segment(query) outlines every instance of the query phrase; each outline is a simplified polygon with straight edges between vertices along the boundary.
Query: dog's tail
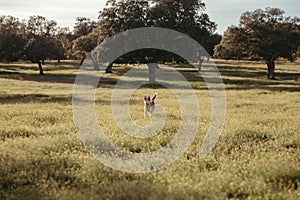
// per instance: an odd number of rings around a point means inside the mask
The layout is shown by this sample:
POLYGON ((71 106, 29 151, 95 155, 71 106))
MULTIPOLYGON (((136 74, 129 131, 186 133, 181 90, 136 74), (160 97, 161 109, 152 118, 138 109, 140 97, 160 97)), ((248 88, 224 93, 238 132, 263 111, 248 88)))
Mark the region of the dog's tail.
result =
POLYGON ((152 102, 154 102, 158 94, 156 92, 152 98, 152 102))

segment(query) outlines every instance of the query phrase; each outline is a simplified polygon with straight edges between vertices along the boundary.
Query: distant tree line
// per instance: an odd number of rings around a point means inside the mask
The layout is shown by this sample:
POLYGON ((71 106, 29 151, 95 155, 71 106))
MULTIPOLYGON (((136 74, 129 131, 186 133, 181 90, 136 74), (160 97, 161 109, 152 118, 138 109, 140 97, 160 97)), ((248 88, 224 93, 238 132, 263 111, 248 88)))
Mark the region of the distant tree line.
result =
MULTIPOLYGON (((99 14, 99 20, 96 22, 84 17, 78 17, 72 32, 67 28, 59 27, 55 21, 47 19, 41 16, 31 16, 27 21, 23 21, 11 16, 0 16, 0 61, 4 62, 8 62, 26 59, 38 64, 40 70, 40 74, 43 74, 43 61, 47 59, 54 59, 59 61, 62 59, 84 59, 90 51, 107 38, 121 32, 135 28, 146 27, 159 27, 168 28, 179 31, 188 35, 197 41, 207 50, 210 55, 213 55, 214 46, 220 42, 221 36, 214 33, 216 29, 216 24, 210 20, 208 15, 205 12, 205 4, 200 0, 154 0, 150 1, 136 0, 108 0, 104 9, 99 14)), ((136 52, 132 52, 119 58, 116 62, 131 63, 156 61, 157 62, 180 62, 184 61, 179 56, 166 52, 163 53, 157 50, 141 50, 136 52)), ((106 70, 111 72, 111 67, 106 70)))
POLYGON ((31 16, 27 21, 25 20, 20 21, 19 19, 12 16, 0 16, 0 62, 9 62, 21 60, 29 60, 34 63, 38 63, 40 74, 44 74, 42 65, 46 59, 56 60, 60 61, 62 59, 74 59, 82 57, 82 47, 78 42, 78 38, 88 34, 97 26, 97 23, 87 18, 77 18, 75 26, 72 32, 67 28, 63 28, 58 26, 56 21, 47 19, 41 16, 31 16))
MULTIPOLYGON (((285 17, 283 10, 276 8, 258 9, 252 12, 246 12, 242 14, 239 25, 228 27, 223 36, 215 33, 217 24, 212 22, 205 11, 205 3, 201 0, 108 0, 105 7, 99 14, 98 21, 93 21, 88 18, 78 17, 72 31, 67 28, 59 27, 55 21, 47 19, 41 16, 32 16, 27 20, 21 21, 13 16, 0 16, 0 61, 7 62, 22 60, 28 60, 38 64, 40 74, 44 73, 42 67, 44 60, 78 59, 83 60, 95 47, 106 39, 114 35, 131 29, 145 27, 161 27, 179 31, 191 37, 204 47, 208 53, 216 58, 227 59, 245 59, 266 60, 268 79, 274 79, 275 67, 275 60, 279 58, 286 58, 294 62, 299 53, 300 39, 300 18, 285 17)), ((113 62, 118 63, 137 63, 186 62, 183 58, 175 54, 154 49, 145 49, 127 53, 113 62)), ((106 72, 111 72, 113 64, 111 64, 106 68, 106 72)), ((203 58, 199 54, 199 62, 201 66, 203 58)))

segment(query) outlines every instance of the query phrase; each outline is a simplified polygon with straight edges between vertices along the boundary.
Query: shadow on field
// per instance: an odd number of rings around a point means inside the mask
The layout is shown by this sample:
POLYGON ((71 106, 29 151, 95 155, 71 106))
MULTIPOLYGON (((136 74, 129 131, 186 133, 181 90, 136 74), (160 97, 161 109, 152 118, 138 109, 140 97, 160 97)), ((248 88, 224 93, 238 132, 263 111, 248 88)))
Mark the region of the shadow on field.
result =
POLYGON ((278 86, 274 87, 270 86, 255 86, 239 87, 226 87, 226 90, 256 90, 258 89, 263 90, 275 91, 280 92, 286 91, 287 92, 300 92, 300 85, 297 87, 290 87, 278 86))
POLYGON ((34 70, 38 71, 38 67, 36 66, 28 66, 13 64, 8 65, 0 64, 0 67, 6 69, 4 70, 8 70, 12 72, 10 73, 17 73, 22 70, 29 70, 36 71, 34 70))
MULTIPOLYGON (((4 94, 0 95, 0 102, 1 104, 10 103, 8 104, 17 103, 21 103, 19 102, 26 103, 36 102, 45 103, 53 103, 68 104, 73 101, 72 100, 73 97, 72 94, 66 95, 56 95, 58 94, 53 95, 41 94, 36 93, 34 94, 8 94, 10 95, 4 94)), ((96 95, 96 101, 94 101, 98 104, 105 105, 111 105, 111 100, 102 99, 100 95, 96 95)), ((131 104, 138 105, 142 101, 138 100, 130 100, 131 104)), ((128 101, 124 102, 122 102, 121 100, 116 103, 125 103, 128 101)), ((80 99, 76 99, 74 100, 80 101, 80 99)))
MULTIPOLYGON (((0 78, 16 80, 21 81, 32 81, 42 83, 55 83, 70 84, 74 84, 76 78, 76 74, 62 74, 64 73, 58 74, 52 74, 48 73, 44 75, 33 74, 29 74, 17 72, 6 72, 0 71, 0 78)), ((99 83, 102 87, 107 88, 111 88, 117 83, 118 79, 109 77, 101 77, 101 82, 99 83)))
POLYGON ((226 90, 253 90, 257 89, 273 91, 277 91, 282 92, 280 91, 296 92, 300 92, 300 82, 288 81, 278 80, 258 79, 249 79, 251 78, 245 79, 247 78, 241 79, 243 78, 237 79, 223 78, 223 81, 226 86, 226 90))
MULTIPOLYGON (((244 78, 257 78, 266 77, 266 69, 260 68, 255 68, 247 67, 222 66, 218 67, 220 71, 223 76, 235 77, 244 78)), ((294 81, 295 80, 297 81, 300 77, 300 73, 294 73, 277 71, 275 73, 277 80, 290 80, 294 81)))
MULTIPOLYGON (((59 63, 58 62, 50 61, 49 62, 45 62, 45 63, 43 66, 44 69, 46 69, 46 71, 54 71, 73 70, 78 70, 79 68, 79 62, 77 61, 63 61, 59 63)), ((7 70, 15 71, 17 72, 25 70, 30 70, 38 72, 38 65, 30 62, 25 62, 21 63, 16 63, 12 64, 8 63, 0 63, 0 68, 7 70)))
POLYGON ((60 83, 73 84, 75 80, 76 75, 62 74, 50 74, 48 73, 42 76, 37 74, 31 74, 16 72, 9 72, 5 71, 5 72, 0 71, 0 78, 10 79, 22 81, 30 81, 41 82, 60 83))
POLYGON ((38 67, 36 64, 32 64, 24 62, 26 63, 22 64, 10 64, 0 63, 0 78, 18 80, 23 81, 21 80, 30 81, 40 82, 63 83, 73 83, 75 79, 75 75, 66 73, 66 70, 74 70, 79 68, 77 66, 72 63, 68 62, 58 63, 49 63, 49 65, 45 66, 44 65, 44 69, 45 75, 41 76, 38 73, 38 67), (52 71, 56 71, 60 72, 61 70, 61 73, 51 73, 52 71))
POLYGON ((218 68, 222 75, 225 76, 235 77, 246 78, 257 78, 266 76, 266 70, 261 68, 245 67, 234 66, 230 66, 226 65, 227 66, 219 66, 218 68))
POLYGON ((9 95, 4 94, 0 95, 0 103, 18 103, 23 102, 21 103, 37 102, 52 103, 50 102, 57 103, 67 103, 71 101, 72 101, 72 96, 64 96, 40 94, 17 94, 9 95))
MULTIPOLYGON (((249 66, 242 66, 251 63, 247 61, 235 63, 236 65, 228 65, 228 61, 218 61, 219 67, 218 67, 223 77, 223 81, 226 87, 226 90, 245 90, 260 89, 274 91, 281 91, 300 92, 300 74, 297 70, 298 65, 295 65, 295 70, 276 71, 277 80, 270 81, 266 79, 266 68, 258 66, 253 67, 249 66)), ((79 67, 77 62, 66 61, 61 63, 51 62, 45 68, 45 75, 42 76, 38 75, 38 68, 33 64, 0 64, 0 78, 19 80, 32 81, 42 83, 52 83, 73 84, 76 78, 76 71, 79 67), (33 70, 37 74, 27 73, 27 70, 33 70)), ((195 68, 189 65, 173 65, 173 67, 179 71, 192 85, 196 89, 203 90, 207 90, 206 86, 200 74, 195 69, 195 68)), ((108 88, 113 89, 118 81, 117 79, 133 67, 123 65, 114 67, 112 75, 106 74, 102 77, 98 86, 102 88, 108 88)), ((160 88, 159 85, 148 84, 142 82, 138 84, 145 85, 146 88, 160 88)), ((132 81, 125 81, 124 89, 132 84, 132 81)), ((181 88, 181 86, 175 84, 175 87, 181 88)), ((27 97, 25 99, 29 99, 32 97, 27 97)))

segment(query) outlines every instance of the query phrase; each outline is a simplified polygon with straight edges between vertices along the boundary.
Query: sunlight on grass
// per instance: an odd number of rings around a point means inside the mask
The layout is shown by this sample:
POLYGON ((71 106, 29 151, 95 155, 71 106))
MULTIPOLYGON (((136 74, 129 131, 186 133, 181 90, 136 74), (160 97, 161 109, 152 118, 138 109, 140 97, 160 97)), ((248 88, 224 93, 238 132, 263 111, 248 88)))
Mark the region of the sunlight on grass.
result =
MULTIPOLYGON (((162 199, 299 199, 300 170, 300 113, 300 64, 281 61, 277 63, 277 80, 271 82, 265 78, 266 66, 261 62, 215 60, 220 70, 225 83, 227 99, 227 116, 223 132, 214 150, 204 159, 198 159, 198 150, 209 126, 211 107, 210 98, 205 84, 195 69, 182 66, 175 66, 190 82, 197 96, 200 109, 200 125, 197 136, 187 152, 168 167, 154 173, 142 174, 132 174, 119 172, 105 166, 95 159, 82 144, 73 122, 72 103, 73 84, 79 62, 65 61, 59 64, 55 62, 46 62, 44 77, 38 76, 37 65, 25 63, 0 64, 0 199, 162 199)), ((169 89, 161 87, 142 87, 135 91, 129 102, 129 111, 133 122, 140 126, 147 126, 151 120, 143 117, 143 98, 158 93, 157 103, 165 109, 167 120, 163 129, 154 137, 145 139, 133 138, 123 133, 114 120, 111 108, 111 99, 114 83, 132 66, 126 65, 115 65, 113 74, 105 74, 96 94, 96 112, 100 126, 114 144, 128 152, 135 153, 142 153, 154 151, 168 144, 178 130, 180 119, 180 106, 178 101, 169 89)), ((157 109, 152 117, 160 117, 157 109)))

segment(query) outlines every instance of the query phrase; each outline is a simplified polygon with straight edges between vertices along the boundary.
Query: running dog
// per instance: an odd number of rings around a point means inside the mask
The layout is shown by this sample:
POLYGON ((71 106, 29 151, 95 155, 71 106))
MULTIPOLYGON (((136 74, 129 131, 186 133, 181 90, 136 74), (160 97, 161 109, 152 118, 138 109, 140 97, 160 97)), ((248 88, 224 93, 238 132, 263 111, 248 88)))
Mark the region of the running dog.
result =
POLYGON ((154 112, 155 108, 155 100, 157 96, 157 93, 156 92, 152 98, 151 100, 149 95, 147 98, 145 95, 144 100, 144 118, 148 115, 150 117, 151 117, 153 112, 154 112))

